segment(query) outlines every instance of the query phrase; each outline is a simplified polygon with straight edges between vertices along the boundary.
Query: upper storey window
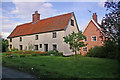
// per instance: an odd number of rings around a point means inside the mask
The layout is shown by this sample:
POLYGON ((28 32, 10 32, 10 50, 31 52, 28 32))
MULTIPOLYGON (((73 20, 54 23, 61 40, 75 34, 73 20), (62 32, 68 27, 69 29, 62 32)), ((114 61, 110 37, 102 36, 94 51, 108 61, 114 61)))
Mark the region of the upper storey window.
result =
POLYGON ((74 26, 74 20, 71 19, 71 25, 74 26))
POLYGON ((12 42, 12 38, 10 38, 10 42, 12 42))
POLYGON ((92 36, 92 41, 97 41, 96 36, 92 36))
POLYGON ((53 32, 53 38, 56 38, 56 32, 53 32))
POLYGON ((20 37, 20 43, 22 41, 22 37, 20 37))
POLYGON ((38 35, 35 35, 35 40, 38 40, 38 35))

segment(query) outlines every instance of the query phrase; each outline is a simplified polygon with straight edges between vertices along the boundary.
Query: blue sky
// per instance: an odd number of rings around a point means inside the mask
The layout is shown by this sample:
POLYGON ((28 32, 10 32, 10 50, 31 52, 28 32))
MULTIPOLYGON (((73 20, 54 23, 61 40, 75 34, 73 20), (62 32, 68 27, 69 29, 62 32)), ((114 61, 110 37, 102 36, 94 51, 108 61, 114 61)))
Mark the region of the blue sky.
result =
POLYGON ((88 23, 88 22, 92 16, 93 13, 96 12, 98 16, 98 22, 100 23, 102 18, 106 13, 106 9, 103 7, 104 3, 105 2, 2 2, 2 6, 1 7, 2 11, 2 15, 0 15, 0 16, 2 19, 2 29, 3 37, 5 38, 13 31, 16 26, 21 24, 28 23, 32 21, 32 14, 37 10, 41 15, 40 14, 41 19, 42 19, 55 16, 68 13, 73 12, 75 13, 75 15, 77 22, 78 25, 80 30, 83 30, 86 26, 88 23), (88 11, 89 9, 91 12, 91 13, 88 11))

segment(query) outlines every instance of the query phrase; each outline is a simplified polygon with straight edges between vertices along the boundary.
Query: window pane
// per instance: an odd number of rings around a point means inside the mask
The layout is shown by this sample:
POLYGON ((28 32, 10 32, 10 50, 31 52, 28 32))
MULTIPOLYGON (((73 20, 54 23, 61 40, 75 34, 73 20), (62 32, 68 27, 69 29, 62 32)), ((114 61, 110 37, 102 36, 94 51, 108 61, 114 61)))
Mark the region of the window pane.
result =
POLYGON ((57 50, 57 45, 53 45, 53 50, 57 50))
POLYGON ((22 37, 20 37, 20 41, 22 41, 22 37))
POLYGON ((35 50, 38 50, 38 45, 35 45, 35 50))
POLYGON ((74 26, 74 20, 71 19, 71 25, 74 26))
POLYGON ((42 48, 42 44, 40 44, 40 48, 42 48))
POLYGON ((53 38, 56 38, 56 32, 53 32, 53 38))
POLYGON ((22 45, 20 45, 20 50, 22 50, 22 45))
POLYGON ((96 36, 92 36, 92 41, 96 41, 96 36))
POLYGON ((38 35, 36 35, 35 38, 35 40, 38 40, 38 35))
POLYGON ((83 47, 83 51, 87 51, 87 47, 83 47))
POLYGON ((12 42, 12 38, 10 38, 10 42, 12 42))

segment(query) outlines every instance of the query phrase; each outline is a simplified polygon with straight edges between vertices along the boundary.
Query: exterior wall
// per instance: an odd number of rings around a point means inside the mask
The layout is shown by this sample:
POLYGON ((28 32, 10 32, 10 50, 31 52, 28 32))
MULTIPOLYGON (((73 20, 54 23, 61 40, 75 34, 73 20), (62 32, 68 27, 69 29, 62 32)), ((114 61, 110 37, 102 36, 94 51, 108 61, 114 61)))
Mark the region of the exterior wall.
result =
MULTIPOLYGON (((76 25, 77 21, 76 23, 75 18, 73 15, 68 23, 68 25, 66 27, 65 32, 65 36, 67 36, 73 32, 73 30, 76 34, 79 30, 77 28, 77 23, 76 25), (74 24, 75 23, 73 27, 71 24, 71 19, 74 20, 74 24)), ((75 54, 68 48, 70 47, 69 44, 64 43, 64 48, 65 46, 64 51, 66 52, 65 55, 75 54)))
MULTIPOLYGON (((88 51, 88 50, 92 48, 93 47, 98 46, 102 46, 103 45, 103 41, 104 39, 105 41, 105 37, 103 36, 103 40, 102 41, 102 37, 101 39, 100 36, 103 35, 98 28, 97 27, 91 20, 90 22, 85 30, 83 34, 84 35, 87 37, 87 41, 84 41, 85 45, 87 42, 87 46, 84 47, 87 47, 87 53, 88 51), (98 41, 92 41, 92 36, 96 36, 97 40, 98 41)), ((83 51, 83 47, 81 50, 81 54, 84 55, 86 52, 83 51)))
POLYGON ((12 38, 12 42, 10 42, 10 38, 9 40, 8 38, 9 44, 12 44, 12 46, 18 49, 20 49, 19 45, 23 45, 23 50, 28 50, 29 49, 29 45, 32 44, 34 47, 34 45, 38 45, 38 51, 40 51, 44 52, 44 44, 48 44, 48 50, 53 50, 53 44, 57 44, 57 48, 59 52, 60 51, 63 52, 64 50, 63 49, 65 48, 59 46, 63 46, 63 39, 62 39, 64 35, 64 31, 56 31, 57 37, 55 38, 51 37, 53 36, 53 32, 50 32, 38 34, 31 35, 21 36, 22 38, 22 42, 20 42, 20 37, 18 37, 12 38), (38 35, 38 40, 35 40, 35 35, 38 35), (40 48, 40 44, 42 44, 42 48, 40 48))
POLYGON ((53 44, 56 44, 57 46, 57 50, 64 53, 65 54, 73 54, 69 48, 69 45, 65 43, 63 37, 73 32, 74 30, 74 32, 78 32, 77 25, 75 21, 75 17, 73 16, 70 18, 74 20, 74 26, 71 26, 71 19, 66 26, 65 30, 60 31, 56 31, 56 38, 53 38, 53 32, 49 32, 36 34, 23 36, 12 38, 12 42, 11 43, 9 38, 8 37, 9 45, 11 44, 13 49, 13 47, 19 49, 21 48, 18 46, 23 45, 23 50, 27 50, 29 49, 29 45, 32 44, 34 47, 34 45, 38 45, 38 51, 44 52, 45 51, 44 48, 44 44, 48 44, 48 51, 51 50, 53 50, 53 44), (38 35, 38 40, 35 40, 35 35, 38 35), (22 37, 22 42, 20 42, 20 37, 22 37), (42 48, 40 48, 40 44, 42 44, 42 48))

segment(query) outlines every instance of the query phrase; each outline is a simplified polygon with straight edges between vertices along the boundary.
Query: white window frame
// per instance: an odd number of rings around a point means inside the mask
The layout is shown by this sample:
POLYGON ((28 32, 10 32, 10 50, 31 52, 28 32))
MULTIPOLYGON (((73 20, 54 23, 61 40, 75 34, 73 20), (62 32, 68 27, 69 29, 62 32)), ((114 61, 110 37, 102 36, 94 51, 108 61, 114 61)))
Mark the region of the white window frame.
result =
POLYGON ((95 41, 93 39, 93 37, 96 37, 96 42, 97 40, 97 36, 95 35, 96 36, 91 36, 91 41, 95 41))
POLYGON ((83 52, 88 52, 86 51, 88 50, 84 51, 84 48, 88 48, 87 47, 83 47, 83 52))

